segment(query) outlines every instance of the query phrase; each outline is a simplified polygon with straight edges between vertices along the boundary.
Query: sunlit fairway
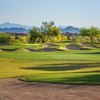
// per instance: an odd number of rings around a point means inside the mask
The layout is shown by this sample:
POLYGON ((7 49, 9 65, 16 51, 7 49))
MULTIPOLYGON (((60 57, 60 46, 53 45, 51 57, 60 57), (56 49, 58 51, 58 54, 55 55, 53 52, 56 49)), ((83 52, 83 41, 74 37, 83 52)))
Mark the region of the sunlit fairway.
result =
MULTIPOLYGON (((72 84, 100 84, 100 49, 95 48, 91 50, 70 50, 62 51, 44 52, 23 52, 25 51, 18 50, 14 52, 0 52, 0 78, 9 78, 18 77, 22 80, 26 81, 45 82, 55 83, 72 84)), ((42 48, 42 45, 40 46, 37 49, 42 48)), ((0 48, 4 48, 4 47, 5 46, 1 47, 0 48)), ((10 47, 5 47, 5 48, 9 48, 10 47)), ((29 44, 28 46, 30 46, 29 44)), ((11 46, 10 48, 12 48, 11 46)), ((19 48, 21 48, 20 46, 19 48)), ((32 49, 32 46, 31 47, 32 49)))

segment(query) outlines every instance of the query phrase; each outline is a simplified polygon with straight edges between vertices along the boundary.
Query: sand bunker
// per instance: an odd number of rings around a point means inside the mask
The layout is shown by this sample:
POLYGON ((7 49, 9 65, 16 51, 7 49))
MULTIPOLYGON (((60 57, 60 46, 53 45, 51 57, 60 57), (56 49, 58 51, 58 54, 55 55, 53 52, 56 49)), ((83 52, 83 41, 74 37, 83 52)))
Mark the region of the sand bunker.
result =
POLYGON ((37 52, 39 51, 31 48, 24 48, 25 51, 32 52, 37 52))
POLYGON ((29 48, 24 48, 23 51, 28 52, 49 52, 52 51, 50 52, 55 51, 64 51, 64 50, 60 48, 56 49, 58 48, 52 48, 46 47, 48 48, 44 48, 37 50, 29 48))
POLYGON ((45 45, 46 49, 47 47, 51 47, 58 46, 57 44, 47 44, 45 45))
POLYGON ((80 48, 79 46, 75 44, 73 44, 66 46, 67 49, 74 50, 81 50, 81 46, 80 48))
POLYGON ((84 44, 73 44, 66 46, 67 49, 74 50, 91 50, 91 48, 83 45, 84 44))
POLYGON ((86 47, 93 48, 93 47, 94 46, 89 43, 82 43, 82 45, 86 47))
POLYGON ((65 47, 61 47, 58 49, 66 51, 67 50, 69 50, 65 47))
POLYGON ((22 48, 21 51, 27 52, 31 52, 27 49, 25 48, 22 48))
POLYGON ((63 51, 63 50, 55 48, 44 48, 42 49, 39 50, 45 52, 56 51, 63 51))
POLYGON ((0 48, 0 52, 3 52, 2 48, 1 50, 0 48))

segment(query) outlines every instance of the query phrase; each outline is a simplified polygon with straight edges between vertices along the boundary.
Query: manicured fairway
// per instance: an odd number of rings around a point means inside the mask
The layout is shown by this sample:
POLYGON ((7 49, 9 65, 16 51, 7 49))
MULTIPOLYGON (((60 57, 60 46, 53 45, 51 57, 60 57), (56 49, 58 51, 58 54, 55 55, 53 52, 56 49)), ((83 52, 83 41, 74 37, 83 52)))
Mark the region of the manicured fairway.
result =
POLYGON ((18 59, 22 59, 26 60, 24 59, 29 60, 50 60, 48 61, 57 60, 63 60, 61 61, 66 60, 72 60, 70 61, 76 60, 80 60, 78 61, 83 60, 83 61, 87 60, 94 61, 92 60, 96 61, 100 59, 100 51, 99 49, 95 49, 93 50, 72 50, 62 51, 48 52, 25 52, 21 51, 11 52, 0 52, 0 58, 5 58, 18 59))

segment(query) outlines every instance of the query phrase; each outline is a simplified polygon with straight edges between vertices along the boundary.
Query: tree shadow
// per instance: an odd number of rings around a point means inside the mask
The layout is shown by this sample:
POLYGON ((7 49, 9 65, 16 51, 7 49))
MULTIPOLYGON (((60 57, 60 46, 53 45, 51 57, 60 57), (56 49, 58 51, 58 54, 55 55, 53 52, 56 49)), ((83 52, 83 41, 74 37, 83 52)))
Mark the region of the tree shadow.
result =
MULTIPOLYGON (((81 73, 100 73, 100 70, 95 70, 93 71, 82 71, 81 73)), ((75 73, 79 73, 81 72, 73 72, 75 73)))
POLYGON ((55 81, 63 84, 77 85, 100 85, 100 74, 92 74, 90 75, 79 76, 75 77, 77 76, 70 78, 66 78, 64 77, 65 78, 60 78, 55 81))
POLYGON ((21 69, 31 70, 35 70, 46 71, 69 71, 81 69, 88 68, 93 68, 94 67, 95 68, 100 67, 100 63, 62 63, 60 64, 45 64, 40 66, 32 67, 23 67, 25 68, 22 67, 21 69))
POLYGON ((2 48, 1 50, 10 52, 14 52, 18 50, 19 48, 10 49, 6 49, 2 48))
POLYGON ((88 53, 77 53, 80 54, 100 54, 100 52, 91 52, 93 53, 90 52, 88 53))

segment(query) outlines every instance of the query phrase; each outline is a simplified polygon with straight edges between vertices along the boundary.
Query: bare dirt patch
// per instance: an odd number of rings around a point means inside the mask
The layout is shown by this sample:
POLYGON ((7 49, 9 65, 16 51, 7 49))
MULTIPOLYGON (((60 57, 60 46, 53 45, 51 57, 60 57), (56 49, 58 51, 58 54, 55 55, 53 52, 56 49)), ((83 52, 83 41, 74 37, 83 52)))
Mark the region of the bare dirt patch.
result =
POLYGON ((61 85, 57 84, 41 83, 35 83, 37 82, 30 83, 19 81, 19 80, 15 78, 13 79, 0 79, 0 100, 100 100, 100 86, 90 86, 80 85, 82 86, 78 85, 61 85))
POLYGON ((92 48, 93 48, 93 45, 92 45, 88 43, 83 43, 81 44, 87 47, 92 48))
POLYGON ((81 49, 78 45, 74 44, 73 44, 66 46, 67 49, 74 50, 81 50, 81 49))
POLYGON ((39 51, 34 49, 28 48, 24 48, 24 52, 26 49, 26 51, 31 52, 35 52, 39 51))
POLYGON ((67 50, 69 50, 65 47, 61 47, 58 49, 66 51, 67 50))
POLYGON ((0 52, 3 52, 2 48, 1 50, 0 48, 0 52))
POLYGON ((53 51, 51 52, 56 51, 65 51, 57 48, 48 48, 50 47, 46 48, 40 49, 40 51, 46 52, 50 52, 53 51))

